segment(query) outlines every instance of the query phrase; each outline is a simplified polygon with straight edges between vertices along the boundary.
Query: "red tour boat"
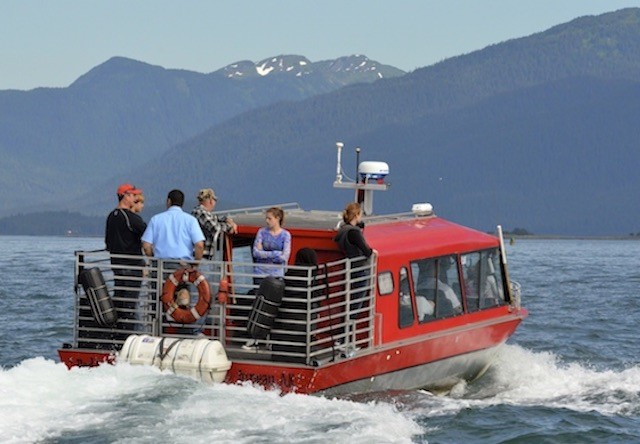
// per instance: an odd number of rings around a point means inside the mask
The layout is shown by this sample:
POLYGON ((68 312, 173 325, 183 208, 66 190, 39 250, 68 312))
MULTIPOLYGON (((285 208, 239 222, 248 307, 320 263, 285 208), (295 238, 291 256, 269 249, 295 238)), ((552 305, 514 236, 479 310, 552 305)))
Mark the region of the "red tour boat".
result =
POLYGON ((342 146, 339 142, 335 187, 355 190, 355 199, 363 204, 366 242, 378 253, 369 258, 345 258, 334 240, 342 215, 335 211, 304 211, 294 204, 279 205, 286 212, 286 228, 292 234, 292 252, 284 279, 264 279, 260 285, 255 285, 251 249, 258 229, 264 226, 264 207, 230 211, 240 230, 230 237, 222 233, 215 239, 215 257, 195 264, 177 264, 148 258, 145 267, 132 267, 140 272, 114 280, 114 270, 123 266, 112 265, 107 251, 76 251, 74 338, 59 350, 59 357, 68 366, 94 366, 105 361, 125 360, 133 364, 155 365, 208 382, 251 382, 288 392, 336 395, 398 389, 447 390, 459 381, 476 379, 489 367, 497 352, 528 313, 520 305, 520 288, 510 280, 500 226, 497 237, 438 218, 429 203, 415 204, 407 214, 373 215, 373 192, 387 189, 388 166, 382 162, 360 162, 356 181, 343 183, 340 159, 342 146), (293 265, 298 250, 313 249, 318 257, 317 265, 293 265), (174 293, 188 288, 192 301, 177 306, 174 293), (137 303, 127 305, 121 294, 128 291, 136 296, 137 303))

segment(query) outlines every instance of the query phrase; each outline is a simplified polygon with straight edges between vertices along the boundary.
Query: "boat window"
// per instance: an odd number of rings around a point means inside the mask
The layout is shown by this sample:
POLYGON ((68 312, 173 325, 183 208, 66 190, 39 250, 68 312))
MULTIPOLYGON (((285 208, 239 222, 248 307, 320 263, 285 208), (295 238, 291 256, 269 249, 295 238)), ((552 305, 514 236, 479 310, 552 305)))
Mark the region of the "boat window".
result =
POLYGON ((498 249, 493 249, 470 253, 461 256, 463 275, 465 282, 465 291, 468 310, 472 312, 505 304, 503 281, 500 263, 500 254, 498 249))
POLYGON ((411 269, 416 297, 416 305, 419 321, 424 322, 454 316, 462 313, 461 294, 456 255, 419 260, 411 262, 411 269))
POLYGON ((388 272, 383 272, 378 274, 378 290, 380 295, 387 295, 393 293, 393 278, 391 272, 387 271, 388 272))
POLYGON ((414 323, 414 313, 411 299, 410 286, 408 274, 406 267, 402 267, 400 271, 399 286, 399 324, 400 328, 409 326, 414 323))

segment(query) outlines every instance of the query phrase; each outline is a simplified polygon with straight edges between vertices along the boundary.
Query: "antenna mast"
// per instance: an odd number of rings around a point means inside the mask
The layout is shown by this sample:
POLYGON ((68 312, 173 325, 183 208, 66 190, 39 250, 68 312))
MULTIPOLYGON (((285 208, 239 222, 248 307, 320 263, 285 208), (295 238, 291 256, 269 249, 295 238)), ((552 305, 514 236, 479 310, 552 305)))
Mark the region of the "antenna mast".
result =
POLYGON ((344 144, 341 142, 336 142, 337 158, 336 179, 333 184, 334 188, 355 189, 355 196, 354 200, 362 205, 363 213, 368 216, 373 214, 373 191, 385 191, 389 188, 389 184, 385 183, 385 179, 389 172, 389 167, 385 162, 369 161, 360 162, 360 156, 361 148, 356 147, 356 177, 354 182, 343 182, 341 155, 344 144))

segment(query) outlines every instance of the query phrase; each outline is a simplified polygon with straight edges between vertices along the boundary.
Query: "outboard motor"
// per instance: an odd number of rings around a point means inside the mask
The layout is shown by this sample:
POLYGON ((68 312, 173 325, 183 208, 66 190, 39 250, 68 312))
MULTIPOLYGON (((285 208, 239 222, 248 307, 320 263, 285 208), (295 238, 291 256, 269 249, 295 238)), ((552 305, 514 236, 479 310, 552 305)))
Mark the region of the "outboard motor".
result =
POLYGON ((101 270, 95 266, 94 268, 86 269, 81 272, 78 277, 78 281, 82 286, 89 301, 92 314, 100 326, 107 327, 112 327, 116 324, 118 317, 113 301, 110 296, 104 279, 101 270))
POLYGON ((248 319, 247 327, 247 331, 253 339, 265 339, 272 328, 280 306, 284 292, 285 285, 284 280, 272 276, 268 276, 261 282, 248 319))

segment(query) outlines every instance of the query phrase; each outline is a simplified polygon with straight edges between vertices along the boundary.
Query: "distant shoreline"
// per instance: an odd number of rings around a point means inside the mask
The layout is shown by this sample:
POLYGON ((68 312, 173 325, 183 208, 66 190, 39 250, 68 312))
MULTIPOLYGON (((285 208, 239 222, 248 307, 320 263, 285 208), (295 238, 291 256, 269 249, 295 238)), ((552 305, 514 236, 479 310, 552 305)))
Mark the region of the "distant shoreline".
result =
POLYGON ((640 241, 640 236, 582 236, 560 235, 515 235, 503 234, 505 241, 510 239, 519 240, 585 240, 636 240, 640 241))
MULTIPOLYGON (((514 241, 521 240, 635 240, 640 241, 640 236, 591 236, 569 235, 546 235, 542 234, 538 235, 511 235, 507 233, 503 234, 506 243, 513 239, 514 241)), ((78 238, 99 238, 103 235, 97 234, 14 234, 6 234, 0 233, 0 236, 8 236, 51 237, 78 238)), ((495 233, 488 233, 494 235, 498 235, 495 233)))

